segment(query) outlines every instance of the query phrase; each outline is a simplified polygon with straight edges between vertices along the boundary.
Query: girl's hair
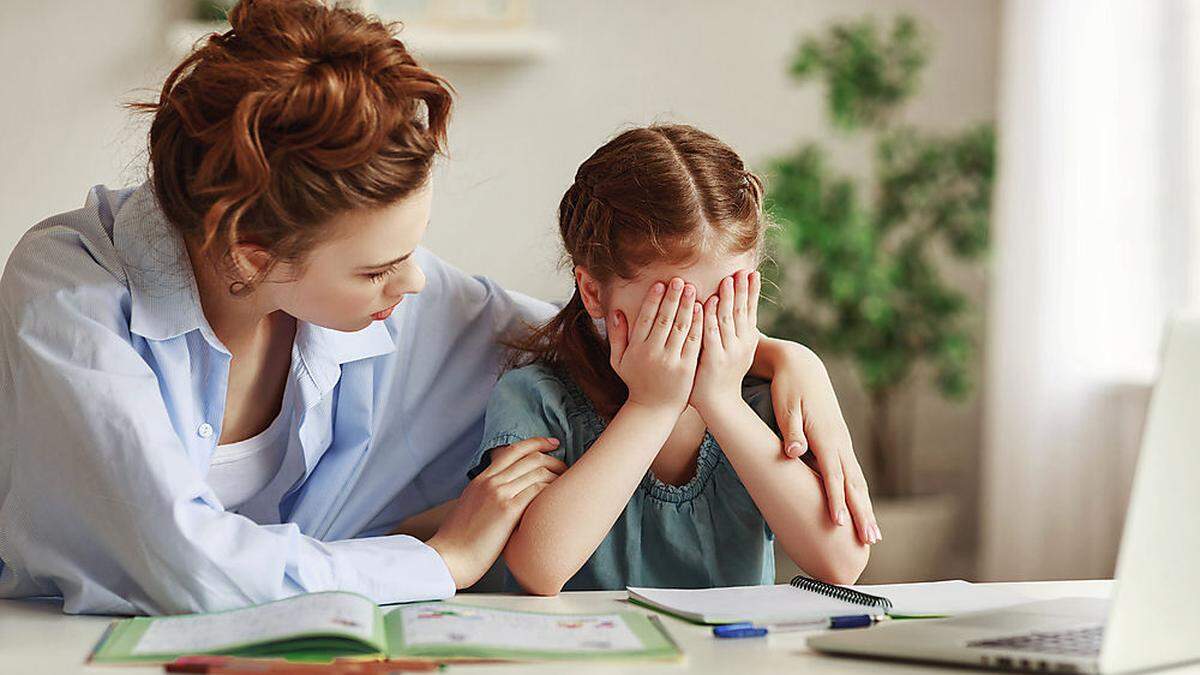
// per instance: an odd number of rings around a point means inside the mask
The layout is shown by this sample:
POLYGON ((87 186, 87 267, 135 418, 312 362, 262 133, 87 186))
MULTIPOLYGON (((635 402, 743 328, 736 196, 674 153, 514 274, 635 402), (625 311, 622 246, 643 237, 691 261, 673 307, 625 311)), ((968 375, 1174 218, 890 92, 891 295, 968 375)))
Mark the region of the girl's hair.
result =
POLYGON ((325 226, 332 217, 350 210, 384 207, 413 194, 427 182, 435 155, 443 151, 452 93, 447 82, 419 66, 389 26, 341 5, 328 6, 315 0, 242 0, 228 12, 231 30, 210 36, 167 77, 157 101, 130 104, 133 109, 154 114, 148 141, 151 178, 158 202, 171 223, 206 254, 227 264, 230 246, 244 241, 265 247, 272 261, 257 278, 231 284, 232 292, 248 291, 277 261, 300 262, 316 243, 331 234, 325 226))
MULTIPOLYGON (((706 253, 735 254, 761 250, 768 219, 763 215, 763 185, 729 146, 707 133, 687 125, 656 125, 625 131, 604 145, 582 164, 559 206, 559 227, 565 251, 564 265, 582 266, 603 285, 617 277, 633 281, 644 266, 656 262, 690 264, 706 253)), ((587 390, 600 413, 612 416, 629 395, 626 386, 610 365, 608 341, 600 335, 586 310, 577 286, 571 299, 559 313, 524 340, 508 345, 516 350, 508 364, 511 368, 539 361, 559 368, 587 390)))

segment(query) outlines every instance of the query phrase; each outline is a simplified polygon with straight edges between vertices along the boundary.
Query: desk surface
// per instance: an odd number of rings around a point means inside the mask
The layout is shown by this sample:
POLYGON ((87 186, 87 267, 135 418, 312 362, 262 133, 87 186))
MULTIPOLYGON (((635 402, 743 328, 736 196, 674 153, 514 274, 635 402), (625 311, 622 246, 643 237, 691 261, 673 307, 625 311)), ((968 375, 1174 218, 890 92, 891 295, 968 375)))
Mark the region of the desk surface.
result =
MULTIPOLYGON (((806 649, 805 638, 812 633, 779 634, 763 639, 719 641, 712 637, 710 629, 661 615, 665 625, 687 656, 680 664, 594 664, 571 663, 572 673, 610 672, 633 673, 760 673, 805 672, 856 673, 930 670, 928 666, 887 663, 822 656, 806 649)), ((0 672, 54 675, 61 673, 106 673, 118 675, 162 672, 161 668, 89 667, 83 661, 111 619, 106 617, 62 615, 59 602, 0 600, 0 672)), ((488 606, 557 613, 593 613, 624 609, 650 612, 625 601, 625 592, 571 592, 550 598, 487 594, 458 595, 457 601, 488 606)), ((1111 581, 1068 581, 996 584, 1040 600, 1069 596, 1107 597, 1111 581)), ((450 668, 450 672, 463 672, 481 675, 532 671, 563 672, 564 664, 479 665, 450 668)), ((954 670, 938 667, 935 672, 948 673, 954 670)))

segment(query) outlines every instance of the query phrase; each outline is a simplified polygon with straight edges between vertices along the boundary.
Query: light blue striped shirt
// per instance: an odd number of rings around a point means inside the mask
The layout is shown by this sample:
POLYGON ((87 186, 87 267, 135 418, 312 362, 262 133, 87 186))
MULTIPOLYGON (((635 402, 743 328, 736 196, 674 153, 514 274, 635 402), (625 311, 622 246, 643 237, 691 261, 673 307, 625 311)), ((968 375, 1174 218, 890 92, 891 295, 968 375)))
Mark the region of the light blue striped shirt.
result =
POLYGON ((527 323, 542 323, 553 313, 552 305, 504 291, 487 279, 467 276, 423 249, 415 257, 428 279, 425 290, 398 306, 389 319, 352 334, 298 322, 288 386, 295 392, 284 460, 274 480, 235 512, 226 511, 205 479, 221 431, 230 357, 204 318, 186 251, 147 184, 132 190, 92 189, 83 208, 47 219, 28 232, 12 252, 0 281, 0 597, 61 596, 68 613, 169 613, 220 610, 312 591, 338 589, 362 593, 382 604, 453 596, 455 586, 440 556, 416 538, 384 535, 400 520, 458 495, 481 439, 483 412, 499 371, 500 338, 527 323))

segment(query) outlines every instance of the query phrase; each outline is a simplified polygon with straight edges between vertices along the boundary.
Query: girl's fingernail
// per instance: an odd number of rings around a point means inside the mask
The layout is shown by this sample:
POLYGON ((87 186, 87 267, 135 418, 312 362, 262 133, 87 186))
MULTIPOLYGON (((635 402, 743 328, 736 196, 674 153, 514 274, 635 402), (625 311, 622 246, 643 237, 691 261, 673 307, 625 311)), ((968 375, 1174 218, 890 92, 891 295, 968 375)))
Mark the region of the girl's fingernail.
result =
POLYGON ((661 293, 665 289, 665 285, 661 282, 656 282, 654 285, 652 290, 656 293, 661 293))
POLYGON ((803 453, 803 448, 801 444, 797 441, 791 441, 788 445, 786 449, 788 455, 794 457, 800 457, 803 453))
POLYGON ((877 524, 873 526, 875 541, 878 542, 882 541, 882 534, 880 529, 877 524))
POLYGON ((845 509, 840 509, 837 514, 837 524, 840 526, 845 526, 847 523, 848 515, 845 509))
POLYGON ((560 443, 559 439, 555 438, 549 438, 549 443, 554 446, 558 446, 560 443))
POLYGON ((671 286, 673 290, 680 290, 683 286, 683 281, 678 278, 674 278, 671 282, 671 286))

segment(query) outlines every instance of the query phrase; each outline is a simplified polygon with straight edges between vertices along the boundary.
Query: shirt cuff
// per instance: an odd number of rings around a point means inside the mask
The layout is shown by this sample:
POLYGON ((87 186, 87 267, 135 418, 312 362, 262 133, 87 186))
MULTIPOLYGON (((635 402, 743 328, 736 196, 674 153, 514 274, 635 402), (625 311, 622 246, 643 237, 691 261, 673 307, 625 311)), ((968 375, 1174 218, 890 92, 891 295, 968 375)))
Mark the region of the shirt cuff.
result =
POLYGON ((337 559, 336 568, 348 577, 339 580, 338 589, 364 594, 378 604, 438 600, 454 597, 456 585, 442 557, 433 549, 416 538, 404 534, 325 542, 337 559))

